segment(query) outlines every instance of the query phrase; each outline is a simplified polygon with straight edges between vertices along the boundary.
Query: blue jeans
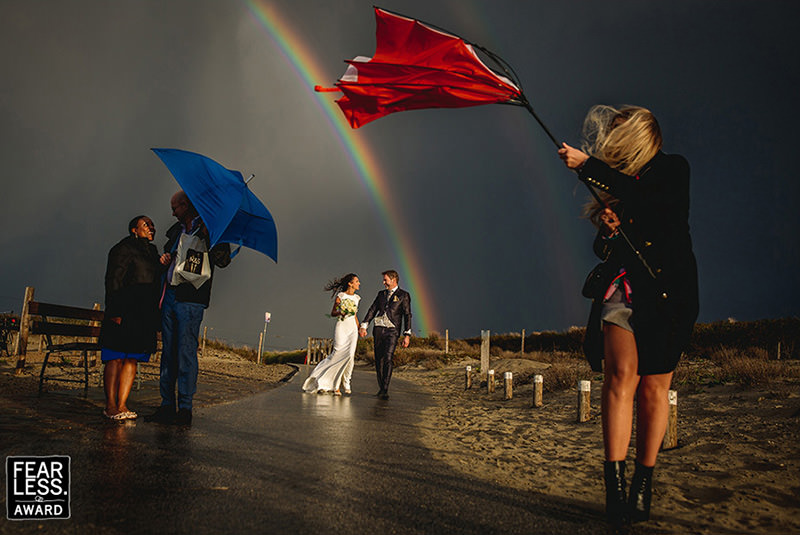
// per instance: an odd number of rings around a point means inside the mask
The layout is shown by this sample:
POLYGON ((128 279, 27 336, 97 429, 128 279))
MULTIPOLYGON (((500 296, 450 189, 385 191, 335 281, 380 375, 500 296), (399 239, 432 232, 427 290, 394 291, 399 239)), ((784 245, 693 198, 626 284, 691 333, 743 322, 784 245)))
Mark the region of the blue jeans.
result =
POLYGON ((176 406, 175 390, 176 382, 178 391, 177 404, 178 408, 191 409, 193 397, 196 391, 199 366, 197 353, 199 329, 202 322, 205 306, 198 303, 176 302, 174 288, 167 286, 162 304, 162 351, 160 367, 160 392, 163 406, 176 406))

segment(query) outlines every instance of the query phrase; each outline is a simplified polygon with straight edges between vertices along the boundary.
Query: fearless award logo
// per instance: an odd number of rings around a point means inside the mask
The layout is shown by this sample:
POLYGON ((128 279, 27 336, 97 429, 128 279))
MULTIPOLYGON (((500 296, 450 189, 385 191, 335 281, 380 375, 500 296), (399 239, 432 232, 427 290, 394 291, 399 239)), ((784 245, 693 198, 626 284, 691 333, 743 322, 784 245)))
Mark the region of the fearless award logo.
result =
POLYGON ((66 519, 70 518, 70 456, 11 456, 6 458, 6 476, 7 486, 6 491, 7 519, 12 520, 29 520, 66 519))

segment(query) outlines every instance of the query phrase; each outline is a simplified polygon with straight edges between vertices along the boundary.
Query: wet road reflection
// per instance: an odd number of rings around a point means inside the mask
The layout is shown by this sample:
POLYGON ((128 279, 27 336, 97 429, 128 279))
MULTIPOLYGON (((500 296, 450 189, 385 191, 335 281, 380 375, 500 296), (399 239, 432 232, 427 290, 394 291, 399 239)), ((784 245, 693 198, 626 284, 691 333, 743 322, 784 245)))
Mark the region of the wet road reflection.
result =
POLYGON ((431 401, 416 385, 393 379, 392 399, 383 402, 369 393, 375 383, 374 374, 357 370, 353 377, 354 396, 308 395, 299 390, 305 377, 301 371, 287 385, 231 404, 196 410, 192 427, 182 428, 142 422, 94 424, 57 434, 35 453, 72 455, 72 517, 69 521, 44 523, 40 533, 220 533, 271 532, 301 533, 343 530, 350 534, 395 533, 530 533, 535 525, 538 533, 601 533, 605 530, 597 512, 577 504, 556 503, 543 497, 471 479, 434 460, 419 440, 419 415, 431 401))

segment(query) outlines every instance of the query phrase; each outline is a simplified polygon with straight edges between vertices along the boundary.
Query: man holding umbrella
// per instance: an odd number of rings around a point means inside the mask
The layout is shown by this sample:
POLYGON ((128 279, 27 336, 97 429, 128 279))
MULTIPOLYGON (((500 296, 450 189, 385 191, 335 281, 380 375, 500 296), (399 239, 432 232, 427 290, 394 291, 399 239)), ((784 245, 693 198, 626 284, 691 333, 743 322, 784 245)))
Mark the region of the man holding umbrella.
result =
POLYGON ((171 197, 172 212, 178 221, 166 233, 168 240, 160 260, 163 265, 169 265, 162 303, 162 351, 160 371, 160 382, 161 406, 147 421, 190 425, 192 418, 192 402, 196 389, 199 368, 197 352, 199 331, 205 309, 209 306, 214 266, 225 268, 230 262, 230 245, 222 242, 210 248, 209 231, 185 192, 181 190, 171 197))
POLYGON ((204 311, 209 303, 214 266, 226 267, 242 246, 261 252, 277 262, 277 232, 274 220, 264 205, 249 189, 241 173, 224 167, 217 162, 203 155, 179 149, 153 148, 153 152, 163 161, 182 189, 171 198, 172 211, 178 222, 166 232, 168 240, 161 262, 169 267, 162 307, 162 353, 160 391, 163 404, 149 420, 166 423, 190 424, 192 417, 192 401, 196 388, 198 369, 197 350, 199 330, 204 311), (231 254, 230 244, 238 245, 237 249, 231 254), (177 382, 177 403, 175 398, 177 382))

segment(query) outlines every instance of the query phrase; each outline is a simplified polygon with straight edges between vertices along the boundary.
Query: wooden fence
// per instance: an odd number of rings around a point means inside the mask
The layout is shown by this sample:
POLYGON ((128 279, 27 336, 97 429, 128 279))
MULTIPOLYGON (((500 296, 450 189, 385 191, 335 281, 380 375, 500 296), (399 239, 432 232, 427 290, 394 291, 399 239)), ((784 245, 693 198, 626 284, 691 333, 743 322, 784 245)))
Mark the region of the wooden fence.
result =
POLYGON ((327 338, 318 338, 308 337, 307 353, 305 363, 314 365, 316 364, 325 358, 332 352, 333 346, 333 339, 327 338))

